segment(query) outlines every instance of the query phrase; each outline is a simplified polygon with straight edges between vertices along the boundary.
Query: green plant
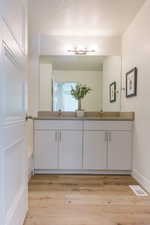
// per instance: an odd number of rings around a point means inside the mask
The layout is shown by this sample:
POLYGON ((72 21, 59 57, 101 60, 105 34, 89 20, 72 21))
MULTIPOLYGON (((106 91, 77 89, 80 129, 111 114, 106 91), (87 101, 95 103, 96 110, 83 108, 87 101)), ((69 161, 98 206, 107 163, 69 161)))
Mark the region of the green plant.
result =
POLYGON ((92 89, 86 85, 79 84, 78 83, 74 89, 73 86, 71 90, 71 94, 77 101, 78 99, 78 110, 81 110, 81 99, 83 99, 92 89))

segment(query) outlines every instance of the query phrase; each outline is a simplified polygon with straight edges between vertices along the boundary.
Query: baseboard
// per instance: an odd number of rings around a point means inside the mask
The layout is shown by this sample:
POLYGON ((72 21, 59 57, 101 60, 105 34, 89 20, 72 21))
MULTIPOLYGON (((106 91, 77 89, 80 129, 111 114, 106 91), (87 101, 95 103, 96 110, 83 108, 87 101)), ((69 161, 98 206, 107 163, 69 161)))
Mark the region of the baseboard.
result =
POLYGON ((21 189, 17 195, 11 207, 6 215, 6 221, 5 225, 23 225, 27 212, 28 208, 28 201, 27 192, 27 188, 21 188, 21 189))
POLYGON ((90 175, 95 174, 105 174, 108 175, 106 174, 110 175, 108 174, 112 175, 110 174, 123 175, 127 175, 131 174, 131 171, 110 170, 83 170, 85 169, 79 170, 68 170, 70 169, 66 170, 61 169, 51 170, 39 170, 35 169, 34 172, 36 174, 88 174, 86 175, 90 174, 88 175, 92 174, 90 175))
POLYGON ((141 174, 136 170, 133 170, 132 175, 135 180, 149 193, 150 193, 150 180, 149 180, 141 174))

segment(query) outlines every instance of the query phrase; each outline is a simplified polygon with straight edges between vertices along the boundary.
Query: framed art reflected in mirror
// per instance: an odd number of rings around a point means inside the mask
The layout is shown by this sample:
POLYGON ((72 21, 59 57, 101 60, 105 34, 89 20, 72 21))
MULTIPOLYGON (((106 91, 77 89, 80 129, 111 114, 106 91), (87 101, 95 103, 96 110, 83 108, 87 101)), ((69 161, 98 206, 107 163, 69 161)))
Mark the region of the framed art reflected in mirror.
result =
POLYGON ((109 93, 110 96, 110 103, 116 102, 116 82, 112 82, 110 85, 109 90, 110 95, 109 93))

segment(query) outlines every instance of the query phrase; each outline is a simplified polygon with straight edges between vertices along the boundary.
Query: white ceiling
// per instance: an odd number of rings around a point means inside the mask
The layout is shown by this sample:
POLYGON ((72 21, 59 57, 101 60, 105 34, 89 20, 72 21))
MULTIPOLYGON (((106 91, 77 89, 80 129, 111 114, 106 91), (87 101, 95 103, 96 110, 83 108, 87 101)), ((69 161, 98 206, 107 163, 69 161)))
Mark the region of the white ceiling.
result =
POLYGON ((30 30, 33 32, 37 32, 41 34, 54 35, 61 35, 68 36, 66 35, 77 36, 118 36, 122 34, 126 29, 133 19, 145 0, 29 0, 29 7, 30 21, 29 19, 30 30))
POLYGON ((102 66, 104 57, 102 56, 41 56, 40 59, 40 63, 48 64, 52 64, 53 68, 53 70, 72 70, 89 71, 100 71, 102 70, 102 66))

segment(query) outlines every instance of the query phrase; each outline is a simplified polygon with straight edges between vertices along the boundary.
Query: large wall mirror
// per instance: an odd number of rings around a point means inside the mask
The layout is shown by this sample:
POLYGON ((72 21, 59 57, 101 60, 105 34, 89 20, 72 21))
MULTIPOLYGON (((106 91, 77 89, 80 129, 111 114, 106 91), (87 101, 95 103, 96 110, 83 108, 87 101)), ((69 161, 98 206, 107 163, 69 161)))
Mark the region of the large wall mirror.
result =
POLYGON ((82 108, 86 111, 120 111, 120 100, 121 78, 121 56, 84 56, 69 55, 65 56, 40 56, 40 64, 39 85, 40 89, 39 100, 39 111, 60 111, 58 110, 66 111, 75 111, 78 106, 78 101, 74 99, 71 95, 71 88, 76 86, 77 84, 81 84, 86 85, 91 88, 90 93, 86 95, 82 102, 82 108))

